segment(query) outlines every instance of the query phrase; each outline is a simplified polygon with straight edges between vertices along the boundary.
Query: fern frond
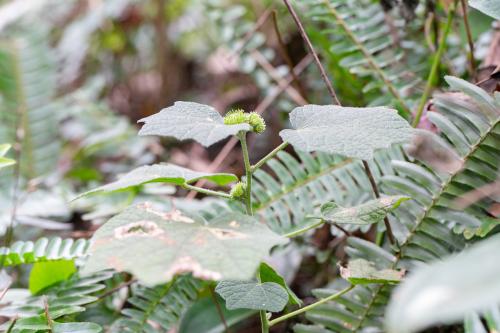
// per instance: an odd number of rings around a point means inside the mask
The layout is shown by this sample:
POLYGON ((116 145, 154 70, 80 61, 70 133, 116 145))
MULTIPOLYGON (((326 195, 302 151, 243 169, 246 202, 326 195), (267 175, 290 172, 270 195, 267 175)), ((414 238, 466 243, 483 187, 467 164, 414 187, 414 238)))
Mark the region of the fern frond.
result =
MULTIPOLYGON (((500 102, 498 96, 494 99, 481 89, 458 78, 447 78, 450 85, 468 95, 468 99, 459 98, 445 94, 437 97, 435 103, 440 113, 432 112, 428 117, 438 127, 442 135, 464 161, 463 167, 447 173, 439 172, 423 164, 398 161, 393 161, 393 166, 396 171, 396 175, 383 176, 382 181, 385 192, 392 194, 406 194, 414 199, 404 203, 394 214, 399 222, 396 235, 399 242, 399 248, 395 253, 363 240, 355 238, 349 238, 347 252, 351 258, 361 257, 377 263, 380 267, 403 268, 411 267, 419 262, 433 261, 463 249, 466 243, 464 238, 453 231, 461 231, 470 226, 480 226, 489 216, 485 202, 480 202, 462 211, 451 209, 453 200, 470 189, 477 188, 496 179, 500 165, 500 102)), ((325 332, 355 332, 371 328, 381 331, 383 315, 392 287, 379 285, 366 287, 359 286, 336 303, 329 303, 310 312, 307 318, 325 328, 325 332)), ((296 332, 315 332, 316 327, 299 326, 296 332)), ((315 293, 319 296, 334 290, 319 290, 315 293)))
MULTIPOLYGON (((82 278, 76 275, 70 279, 44 290, 42 294, 37 296, 31 296, 25 299, 18 299, 0 309, 0 316, 11 318, 16 320, 12 328, 11 332, 16 333, 20 332, 27 333, 32 333, 48 330, 47 321, 45 314, 45 300, 51 318, 55 325, 62 323, 71 323, 83 325, 88 323, 75 322, 74 316, 79 313, 85 311, 85 306, 98 300, 97 296, 99 292, 105 289, 103 282, 108 280, 114 275, 109 272, 101 272, 90 276, 82 278), (36 323, 40 326, 33 325, 30 329, 28 323, 36 323), (47 326, 44 330, 40 325, 47 326)), ((9 321, 0 327, 0 331, 5 331, 13 321, 9 321)), ((93 324, 89 324, 95 327, 99 325, 93 324)))
POLYGON ((48 39, 43 29, 35 33, 24 33, 0 42, 0 142, 17 142, 17 133, 22 133, 21 171, 27 178, 33 178, 52 171, 57 160, 60 145, 57 130, 56 106, 52 101, 56 94, 55 75, 55 67, 51 57, 51 51, 48 45, 48 39))
POLYGON ((2 262, 4 266, 11 266, 64 259, 67 260, 81 258, 85 257, 88 249, 89 241, 84 239, 72 240, 74 239, 62 239, 59 237, 55 237, 50 239, 46 238, 39 238, 36 242, 28 241, 17 241, 9 247, 4 247, 0 248, 0 262, 2 262))
POLYGON ((423 68, 421 64, 424 60, 422 56, 422 52, 418 53, 418 46, 412 44, 412 48, 403 49, 401 41, 406 38, 404 29, 393 29, 386 23, 386 15, 390 16, 390 20, 398 27, 404 25, 403 20, 384 12, 379 4, 363 0, 348 1, 340 0, 308 0, 310 17, 314 20, 323 23, 327 26, 323 31, 331 40, 331 52, 343 56, 340 65, 350 70, 353 74, 372 79, 362 88, 365 93, 374 90, 383 92, 382 96, 372 101, 371 105, 399 105, 408 116, 417 98, 417 89, 423 82, 419 74, 423 68))
MULTIPOLYGON (((273 230, 279 233, 286 233, 304 226, 307 222, 307 216, 318 212, 320 205, 328 201, 334 201, 345 206, 351 206, 362 203, 372 198, 370 183, 365 173, 361 162, 321 153, 315 155, 298 151, 299 159, 283 151, 266 164, 272 172, 268 173, 260 169, 255 172, 252 192, 255 212, 259 214, 273 230)), ((390 160, 404 160, 405 156, 400 148, 395 148, 390 150, 377 152, 374 160, 369 163, 376 179, 394 173, 390 160)), ((353 225, 345 227, 350 230, 354 230, 359 227, 353 225)))
POLYGON ((110 332, 133 332, 137 333, 148 332, 165 332, 170 330, 180 319, 183 314, 197 298, 202 285, 200 281, 195 279, 190 276, 182 276, 167 285, 150 288, 142 286, 136 286, 131 297, 126 301, 133 306, 122 310, 123 317, 119 318, 110 328, 110 332))

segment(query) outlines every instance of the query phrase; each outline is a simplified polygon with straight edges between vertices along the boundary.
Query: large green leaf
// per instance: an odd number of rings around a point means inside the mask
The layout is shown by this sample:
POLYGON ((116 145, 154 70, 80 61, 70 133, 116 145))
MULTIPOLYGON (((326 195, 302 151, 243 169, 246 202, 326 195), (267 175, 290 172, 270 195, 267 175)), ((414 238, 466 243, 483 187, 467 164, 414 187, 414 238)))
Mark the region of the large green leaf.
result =
POLYGON ((35 294, 44 289, 61 281, 67 280, 72 274, 76 272, 76 268, 73 260, 57 260, 59 261, 40 262, 34 264, 32 269, 30 273, 29 284, 29 288, 32 293, 35 294))
POLYGON ((474 8, 498 20, 500 20, 500 1, 496 0, 469 0, 469 5, 474 8))
POLYGON ((354 207, 342 207, 333 202, 325 203, 321 208, 322 218, 329 223, 346 224, 356 224, 363 225, 376 223, 382 221, 389 212, 395 209, 404 201, 409 200, 409 198, 404 196, 389 196, 372 200, 354 207))
POLYGON ((400 271, 389 269, 378 270, 373 263, 363 259, 350 260, 347 267, 340 267, 341 276, 352 284, 389 283, 398 283, 402 278, 404 274, 404 271, 400 271))
POLYGON ((195 182, 200 179, 206 179, 220 185, 224 185, 238 180, 236 175, 225 173, 208 173, 195 171, 175 165, 169 164, 154 164, 140 167, 129 172, 121 177, 116 181, 84 193, 78 197, 100 192, 111 192, 123 190, 149 183, 158 182, 175 184, 176 185, 183 185, 195 182))
POLYGON ((241 131, 249 131, 252 127, 248 124, 225 125, 222 116, 212 107, 198 103, 177 101, 174 105, 162 110, 158 113, 140 120, 138 122, 145 122, 138 135, 156 135, 173 137, 180 140, 193 139, 207 147, 229 136, 234 135, 241 131))
POLYGON ((278 284, 273 282, 263 282, 263 283, 248 281, 222 281, 217 286, 215 290, 226 302, 226 306, 229 310, 242 308, 246 309, 263 310, 271 312, 281 312, 288 302, 289 296, 287 290, 278 284))
POLYGON ((500 236, 496 235, 490 239, 480 242, 457 256, 418 269, 396 290, 387 309, 386 322, 389 331, 401 333, 417 331, 437 323, 449 323, 463 319, 466 314, 485 309, 490 305, 500 303, 500 268, 498 257, 500 246, 500 236))
POLYGON ((284 141, 290 142, 297 149, 308 152, 320 151, 368 160, 372 159, 375 150, 381 148, 387 148, 396 143, 404 143, 410 141, 413 131, 409 124, 394 110, 382 107, 359 108, 351 107, 344 107, 333 105, 307 105, 293 109, 289 118, 294 129, 285 129, 279 133, 284 141))
POLYGON ((271 231, 263 224, 251 217, 238 213, 226 213, 208 222, 199 217, 187 216, 176 210, 165 213, 152 210, 148 205, 142 204, 127 209, 104 224, 93 236, 90 251, 90 256, 84 268, 84 272, 89 273, 112 267, 119 271, 129 271, 145 284, 150 286, 169 281, 174 275, 191 272, 195 277, 210 280, 247 280, 252 278, 263 256, 267 255, 271 247, 280 244, 285 244, 287 240, 271 231))

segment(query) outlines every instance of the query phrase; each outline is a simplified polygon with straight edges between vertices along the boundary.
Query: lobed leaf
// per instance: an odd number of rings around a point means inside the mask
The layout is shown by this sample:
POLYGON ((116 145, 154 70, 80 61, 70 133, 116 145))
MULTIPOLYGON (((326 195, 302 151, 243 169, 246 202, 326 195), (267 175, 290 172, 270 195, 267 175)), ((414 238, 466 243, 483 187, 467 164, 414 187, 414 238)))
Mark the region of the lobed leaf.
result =
POLYGON ((364 225, 376 223, 382 221, 389 212, 397 208, 401 203, 410 199, 409 197, 401 196, 389 196, 372 200, 354 207, 341 207, 334 202, 330 202, 322 205, 321 209, 322 217, 324 220, 330 223, 347 224, 353 224, 364 225))
POLYGON ((162 110, 158 113, 140 120, 144 124, 138 135, 156 135, 172 137, 181 140, 192 139, 207 147, 229 136, 234 135, 241 131, 251 131, 251 125, 244 123, 240 124, 228 125, 224 124, 223 118, 213 107, 197 103, 178 101, 173 105, 162 110))
POLYGON ((273 282, 265 282, 261 283, 257 282, 235 281, 221 281, 217 286, 215 290, 226 302, 226 306, 229 310, 242 308, 246 309, 263 310, 271 312, 281 312, 288 302, 289 296, 287 290, 278 284, 273 282))
POLYGON ((226 213, 207 222, 200 217, 187 216, 175 209, 167 213, 154 211, 146 203, 127 209, 104 224, 93 236, 90 251, 90 256, 83 270, 86 274, 108 268, 129 272, 137 276, 140 281, 149 286, 169 281, 177 274, 192 273, 194 277, 209 280, 247 280, 252 278, 263 256, 267 255, 271 247, 286 243, 287 239, 276 234, 250 216, 239 213, 226 213))
POLYGON ((405 143, 410 141, 413 131, 408 123, 393 110, 383 107, 370 107, 366 108, 344 107, 333 105, 306 105, 295 109, 291 112, 290 119, 293 129, 286 129, 279 132, 282 139, 290 143, 297 149, 308 152, 319 151, 367 160, 371 160, 376 149, 387 148, 396 143, 405 143))
POLYGON ((238 180, 236 175, 225 173, 211 173, 199 172, 175 165, 171 164, 155 164, 140 167, 129 172, 121 177, 116 181, 79 195, 77 198, 100 192, 106 193, 124 190, 146 184, 156 182, 165 183, 169 183, 177 185, 183 185, 195 182, 201 179, 206 179, 213 182, 218 185, 224 185, 238 180))
POLYGON ((364 284, 379 283, 383 284, 400 282, 405 272, 389 269, 378 270, 373 263, 363 259, 356 259, 350 261, 346 267, 340 267, 340 273, 343 278, 353 284, 364 284))

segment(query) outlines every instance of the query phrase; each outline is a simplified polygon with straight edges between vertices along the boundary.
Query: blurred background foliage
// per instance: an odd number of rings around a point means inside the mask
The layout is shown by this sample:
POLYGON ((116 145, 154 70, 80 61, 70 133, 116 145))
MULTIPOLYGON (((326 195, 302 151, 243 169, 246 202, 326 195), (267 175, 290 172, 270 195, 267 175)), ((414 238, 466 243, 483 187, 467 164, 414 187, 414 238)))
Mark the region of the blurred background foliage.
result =
MULTIPOLYGON (((165 209, 171 206, 213 208, 213 202, 180 199, 187 192, 163 186, 146 186, 140 190, 70 202, 77 194, 100 185, 137 166, 160 161, 168 161, 196 170, 225 170, 241 175, 243 170, 238 147, 219 154, 226 141, 207 149, 193 142, 176 143, 151 137, 137 137, 137 120, 154 113, 178 100, 188 100, 212 105, 221 112, 236 108, 262 111, 270 129, 257 141, 252 138, 249 143, 256 161, 279 143, 278 130, 288 125, 283 114, 304 103, 329 104, 330 99, 294 24, 281 2, 269 0, 64 0, 2 0, 0 4, 0 142, 13 145, 7 156, 18 163, 0 171, 0 228, 5 244, 44 237, 87 238, 99 224, 131 203, 149 200, 165 209), (290 67, 296 67, 296 75, 291 74, 290 67)), ((294 2, 344 105, 393 105, 408 119, 420 99, 431 63, 446 18, 449 1, 419 1, 331 0, 331 7, 344 3, 335 15, 316 0, 294 2), (365 63, 370 56, 374 64, 365 63)), ((491 18, 471 8, 469 18, 475 43, 474 68, 469 65, 466 31, 462 20, 455 20, 439 70, 477 82, 486 79, 500 62, 492 46, 500 40, 491 18)), ((317 253, 302 266, 295 281, 301 295, 307 295, 312 288, 322 286, 328 281, 328 270, 315 274, 323 263, 331 259, 331 251, 317 253)), ((117 317, 106 304, 100 304, 95 312, 87 311, 85 315, 103 323, 111 321, 99 317, 117 317)), ((30 265, 14 268, 14 287, 26 287, 30 265)), ((203 298, 196 311, 211 319, 214 308, 203 308, 203 298)), ((226 315, 229 320, 239 321, 250 314, 241 311, 226 315)), ((324 245, 332 240, 320 232, 312 242, 324 245)), ((435 87, 445 86, 439 74, 435 87)), ((431 127, 424 117, 420 127, 431 127)))

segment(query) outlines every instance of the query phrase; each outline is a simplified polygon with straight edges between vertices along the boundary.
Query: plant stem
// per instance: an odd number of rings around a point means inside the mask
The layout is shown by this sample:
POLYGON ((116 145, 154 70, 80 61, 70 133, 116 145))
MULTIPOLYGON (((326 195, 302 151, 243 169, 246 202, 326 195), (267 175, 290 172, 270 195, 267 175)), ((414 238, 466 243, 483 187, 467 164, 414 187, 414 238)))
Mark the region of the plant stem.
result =
POLYGON ((447 20, 444 32, 442 33, 440 41, 427 81, 425 89, 418 106, 417 112, 411 126, 416 127, 419 123, 422 116, 425 105, 429 97, 433 87, 433 83, 437 77, 440 61, 446 46, 446 42, 449 32, 450 32, 453 19, 455 13, 457 0, 455 0, 450 6, 449 8, 447 20))
POLYGON ((264 157, 254 165, 253 166, 252 165, 250 169, 252 173, 263 165, 270 159, 274 157, 277 153, 287 147, 289 143, 287 142, 283 142, 264 157))
POLYGON ((354 285, 350 285, 350 286, 334 294, 309 305, 294 311, 279 317, 268 322, 269 326, 269 327, 273 326, 276 324, 286 320, 290 318, 305 312, 315 308, 318 306, 327 302, 335 299, 343 295, 351 290, 356 286, 354 285))
POLYGON ((215 304, 217 312, 225 329, 225 331, 226 333, 230 333, 229 328, 224 316, 223 312, 219 303, 216 297, 213 286, 212 288, 211 286, 209 289, 214 304, 215 304))
POLYGON ((268 320, 266 315, 266 311, 262 310, 260 311, 259 311, 261 323, 261 332, 264 333, 269 333, 270 322, 268 320))
POLYGON ((284 237, 291 238, 298 236, 310 230, 322 225, 325 221, 323 219, 319 219, 319 221, 317 222, 300 229, 293 231, 283 235, 284 237))
POLYGON ((469 58, 470 72, 471 76, 474 76, 475 72, 474 55, 474 45, 471 31, 468 18, 468 10, 467 5, 465 0, 460 0, 463 12, 463 19, 466 32, 467 39, 469 47, 469 58))
MULTIPOLYGON (((379 198, 380 196, 377 185, 374 178, 368 163, 364 160, 363 159, 363 164, 365 171, 366 175, 367 175, 371 185, 373 191, 376 198, 379 198)), ((395 244, 396 243, 389 220, 388 219, 386 215, 384 218, 384 223, 385 225, 388 238, 391 244, 395 244)))
POLYGON ((297 14, 294 9, 289 0, 283 0, 285 4, 293 18, 297 26, 300 33, 308 48, 310 53, 312 54, 316 64, 325 83, 330 94, 335 100, 337 105, 341 104, 331 83, 329 79, 323 66, 322 65, 317 53, 314 48, 297 14))
POLYGON ((195 191, 201 193, 209 195, 222 197, 225 198, 230 199, 232 198, 230 194, 224 192, 216 191, 211 190, 195 186, 187 184, 184 184, 182 187, 186 189, 191 191, 195 191))
POLYGON ((246 139, 246 134, 247 133, 243 132, 238 135, 241 143, 242 150, 245 169, 246 177, 246 185, 245 202, 247 213, 248 214, 253 216, 251 197, 252 174, 252 172, 249 157, 248 149, 246 139))

